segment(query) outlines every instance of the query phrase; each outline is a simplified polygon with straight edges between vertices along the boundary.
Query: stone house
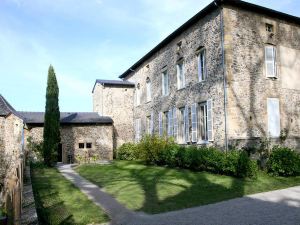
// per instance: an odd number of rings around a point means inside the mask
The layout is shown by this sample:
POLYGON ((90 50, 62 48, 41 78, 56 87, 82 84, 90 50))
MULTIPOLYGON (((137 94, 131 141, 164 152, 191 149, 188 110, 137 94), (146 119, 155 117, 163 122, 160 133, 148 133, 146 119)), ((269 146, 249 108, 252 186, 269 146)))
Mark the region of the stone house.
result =
POLYGON ((20 215, 21 211, 22 191, 23 185, 23 173, 24 163, 23 121, 18 113, 6 100, 1 94, 0 97, 0 162, 1 160, 0 167, 0 204, 5 206, 9 213, 9 218, 14 221, 13 224, 19 224, 20 215))
POLYGON ((215 0, 172 33, 150 51, 127 70, 119 76, 122 80, 113 81, 97 80, 93 90, 94 111, 106 116, 110 116, 114 121, 114 130, 117 131, 115 148, 125 141, 137 141, 146 133, 173 136, 178 143, 183 144, 213 145, 225 149, 235 146, 239 147, 252 145, 265 138, 275 142, 286 140, 291 147, 300 148, 300 49, 300 18, 289 15, 260 6, 237 0, 215 0))

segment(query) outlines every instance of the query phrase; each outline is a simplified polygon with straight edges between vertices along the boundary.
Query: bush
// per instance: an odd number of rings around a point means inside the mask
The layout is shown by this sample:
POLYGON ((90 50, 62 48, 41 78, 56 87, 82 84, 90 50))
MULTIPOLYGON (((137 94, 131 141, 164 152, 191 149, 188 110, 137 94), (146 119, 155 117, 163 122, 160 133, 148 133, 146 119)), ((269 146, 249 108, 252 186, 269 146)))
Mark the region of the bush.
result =
POLYGON ((300 154, 296 152, 289 148, 285 147, 274 146, 271 153, 270 157, 267 163, 267 171, 272 174, 274 175, 285 176, 293 176, 300 175, 300 154))
POLYGON ((162 165, 166 164, 166 161, 171 157, 173 157, 171 152, 172 150, 173 149, 177 147, 173 139, 173 138, 164 137, 162 138, 158 136, 154 135, 145 135, 137 145, 139 158, 149 164, 149 163, 153 163, 158 165, 162 165))
POLYGON ((138 159, 137 150, 137 145, 134 143, 123 143, 117 150, 117 159, 124 160, 134 160, 138 159))
POLYGON ((240 152, 237 165, 236 175, 241 178, 250 177, 255 178, 257 175, 258 167, 256 162, 250 159, 246 151, 241 151, 243 152, 240 152))
POLYGON ((214 147, 206 147, 190 146, 186 147, 176 144, 172 138, 145 135, 138 144, 129 143, 127 144, 123 144, 118 150, 118 159, 130 160, 134 160, 138 159, 142 160, 148 164, 165 165, 172 167, 176 167, 185 168, 198 171, 209 171, 213 173, 222 174, 240 177, 251 177, 255 178, 258 170, 256 162, 251 160, 246 152, 242 151, 233 150, 227 153, 225 153, 214 147))

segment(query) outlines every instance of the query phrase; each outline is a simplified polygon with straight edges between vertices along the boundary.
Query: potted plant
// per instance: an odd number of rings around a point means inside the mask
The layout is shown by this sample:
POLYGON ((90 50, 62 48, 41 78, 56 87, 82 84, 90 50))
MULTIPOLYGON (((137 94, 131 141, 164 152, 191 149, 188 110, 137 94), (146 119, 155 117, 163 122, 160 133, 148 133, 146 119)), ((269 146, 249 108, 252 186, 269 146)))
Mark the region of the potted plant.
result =
POLYGON ((0 225, 7 225, 7 215, 6 210, 2 207, 0 207, 0 225))

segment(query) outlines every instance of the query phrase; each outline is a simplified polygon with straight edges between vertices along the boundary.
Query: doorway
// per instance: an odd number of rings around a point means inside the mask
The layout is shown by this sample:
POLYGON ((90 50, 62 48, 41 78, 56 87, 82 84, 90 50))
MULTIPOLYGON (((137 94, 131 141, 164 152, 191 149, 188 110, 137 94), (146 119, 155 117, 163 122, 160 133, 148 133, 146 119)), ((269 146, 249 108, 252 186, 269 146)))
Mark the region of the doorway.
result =
POLYGON ((58 151, 57 154, 58 152, 57 156, 57 160, 58 162, 62 162, 62 144, 60 143, 58 147, 58 151))

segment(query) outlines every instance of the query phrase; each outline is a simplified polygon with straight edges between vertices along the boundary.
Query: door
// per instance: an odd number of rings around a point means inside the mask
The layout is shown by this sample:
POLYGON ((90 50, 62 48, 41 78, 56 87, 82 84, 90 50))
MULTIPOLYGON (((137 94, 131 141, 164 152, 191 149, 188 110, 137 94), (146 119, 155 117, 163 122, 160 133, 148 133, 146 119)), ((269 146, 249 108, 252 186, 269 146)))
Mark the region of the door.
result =
POLYGON ((57 158, 58 156, 57 160, 58 162, 62 162, 62 144, 59 144, 58 149, 58 151, 57 158))

